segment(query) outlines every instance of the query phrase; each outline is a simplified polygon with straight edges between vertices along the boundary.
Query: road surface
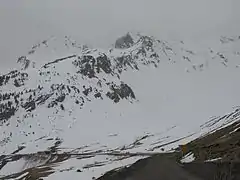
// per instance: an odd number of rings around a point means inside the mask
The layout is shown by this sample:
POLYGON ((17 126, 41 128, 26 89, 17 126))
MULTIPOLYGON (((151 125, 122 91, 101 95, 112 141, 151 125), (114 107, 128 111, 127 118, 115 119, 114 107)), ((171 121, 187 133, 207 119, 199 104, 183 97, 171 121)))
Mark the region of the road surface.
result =
POLYGON ((175 161, 172 158, 160 156, 155 156, 153 157, 138 161, 138 162, 128 168, 125 168, 120 171, 116 172, 110 172, 99 178, 98 180, 204 180, 192 174, 182 167, 184 166, 180 164, 175 161))

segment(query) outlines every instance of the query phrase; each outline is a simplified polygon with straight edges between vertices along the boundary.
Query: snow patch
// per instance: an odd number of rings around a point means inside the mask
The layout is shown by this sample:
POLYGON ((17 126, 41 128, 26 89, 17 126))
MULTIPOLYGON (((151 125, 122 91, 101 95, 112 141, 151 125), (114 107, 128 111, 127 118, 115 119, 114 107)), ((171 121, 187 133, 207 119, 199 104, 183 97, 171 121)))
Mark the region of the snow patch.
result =
POLYGON ((194 161, 195 159, 194 154, 191 152, 187 154, 181 159, 181 163, 189 163, 194 161))
POLYGON ((5 176, 20 172, 24 170, 24 165, 25 167, 26 161, 24 159, 20 159, 17 161, 8 162, 7 165, 3 166, 2 170, 1 168, 0 171, 0 177, 3 176, 5 176))
POLYGON ((207 162, 212 162, 217 161, 223 159, 220 157, 218 158, 211 159, 204 161, 207 162))

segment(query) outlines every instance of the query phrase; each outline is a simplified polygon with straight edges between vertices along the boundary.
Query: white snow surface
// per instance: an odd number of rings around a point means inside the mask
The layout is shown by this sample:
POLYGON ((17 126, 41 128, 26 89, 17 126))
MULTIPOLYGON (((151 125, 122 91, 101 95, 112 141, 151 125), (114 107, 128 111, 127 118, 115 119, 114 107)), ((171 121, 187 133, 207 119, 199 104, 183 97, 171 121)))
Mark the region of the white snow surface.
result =
POLYGON ((211 159, 204 161, 207 162, 212 162, 217 161, 223 159, 220 157, 218 158, 211 159))
MULTIPOLYGON (((204 134, 214 131, 238 120, 238 116, 230 116, 217 121, 208 121, 220 118, 220 116, 234 111, 234 107, 239 105, 240 99, 239 95, 240 89, 239 79, 240 75, 240 42, 236 37, 236 41, 224 42, 218 41, 211 47, 200 47, 194 44, 160 41, 152 37, 154 45, 154 51, 160 56, 156 67, 152 64, 146 65, 139 63, 139 71, 127 67, 120 75, 120 79, 115 75, 110 75, 103 72, 98 73, 98 78, 89 78, 77 73, 78 69, 73 64, 75 57, 50 65, 46 68, 43 67, 44 63, 60 58, 75 55, 79 57, 87 54, 96 57, 100 54, 106 54, 111 60, 126 54, 134 54, 142 45, 141 41, 137 42, 131 47, 127 49, 114 49, 110 50, 92 49, 85 49, 81 46, 64 46, 66 50, 58 49, 60 42, 54 40, 58 47, 46 46, 39 46, 35 53, 25 56, 36 65, 20 71, 28 73, 28 79, 23 87, 16 88, 10 83, 0 88, 0 92, 20 92, 27 89, 34 89, 40 84, 43 88, 42 92, 49 93, 51 84, 63 84, 77 87, 82 91, 84 86, 90 86, 104 93, 108 91, 108 86, 104 84, 100 89, 97 84, 99 80, 107 79, 108 82, 113 82, 118 84, 122 81, 130 86, 135 93, 136 99, 122 99, 117 104, 103 95, 103 99, 96 99, 90 93, 81 109, 75 102, 82 94, 72 92, 65 99, 63 103, 65 111, 61 111, 59 107, 47 108, 47 103, 54 99, 54 95, 43 104, 36 107, 35 111, 27 112, 22 107, 5 123, 0 126, 0 154, 8 155, 17 150, 20 145, 25 147, 18 153, 25 154, 48 150, 58 139, 62 142, 58 148, 58 153, 67 152, 82 153, 96 151, 106 152, 115 151, 123 153, 128 152, 132 153, 139 152, 167 152, 204 134), (226 58, 220 58, 222 53, 226 58), (45 76, 40 76, 40 72, 45 76)), ((107 171, 130 164, 143 157, 133 157, 123 160, 114 161, 106 154, 83 160, 72 158, 60 163, 53 168, 57 171, 45 179, 92 179, 93 176, 98 177, 107 171), (100 162, 104 164, 79 173, 75 171, 95 162, 100 162), (61 170, 65 168, 70 168, 69 172, 61 170)), ((8 175, 13 165, 9 165, 0 170, 0 175, 8 175)), ((140 63, 142 58, 150 61, 154 60, 149 56, 154 52, 148 51, 146 57, 139 55, 138 59, 140 63)), ((19 165, 19 172, 23 168, 22 163, 12 162, 19 165)), ((193 159, 192 153, 186 159, 193 159)), ((22 96, 28 98, 28 94, 22 96)), ((116 61, 112 61, 113 66, 116 61)))
POLYGON ((181 163, 189 163, 194 161, 195 159, 194 154, 191 152, 190 152, 184 156, 181 160, 181 163))

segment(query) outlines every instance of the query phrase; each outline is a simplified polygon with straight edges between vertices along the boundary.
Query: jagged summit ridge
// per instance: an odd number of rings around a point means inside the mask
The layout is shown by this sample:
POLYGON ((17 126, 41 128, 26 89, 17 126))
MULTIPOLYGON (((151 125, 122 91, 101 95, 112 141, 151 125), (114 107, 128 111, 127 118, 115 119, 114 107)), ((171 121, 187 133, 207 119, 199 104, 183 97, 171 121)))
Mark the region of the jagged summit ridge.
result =
POLYGON ((73 40, 70 36, 66 36, 62 37, 51 36, 51 37, 39 42, 31 47, 27 53, 28 54, 19 57, 17 61, 20 65, 23 70, 29 67, 29 66, 33 68, 40 68, 43 64, 53 60, 54 59, 61 58, 68 55, 73 54, 79 53, 87 47, 86 45, 82 45, 73 40))
POLYGON ((124 48, 128 48, 132 46, 130 45, 133 45, 134 42, 130 34, 128 32, 125 36, 121 37, 120 38, 116 40, 115 44, 115 48, 120 48, 120 49, 124 48))
MULTIPOLYGON (((222 65, 227 66, 226 58, 224 52, 216 52, 209 48, 211 50, 205 50, 209 57, 199 57, 199 54, 194 52, 195 51, 185 46, 182 40, 181 43, 170 43, 166 41, 158 39, 154 37, 145 35, 138 33, 127 33, 127 34, 117 39, 115 43, 115 47, 108 50, 98 49, 94 49, 90 48, 85 45, 81 45, 71 39, 70 37, 66 36, 63 38, 59 38, 53 37, 43 41, 33 46, 26 55, 22 56, 18 59, 18 63, 22 64, 20 68, 25 69, 28 67, 35 67, 39 68, 50 62, 55 61, 58 59, 70 59, 67 57, 94 56, 96 59, 96 56, 101 56, 106 55, 110 60, 115 67, 113 68, 117 69, 123 64, 127 65, 127 67, 131 66, 133 69, 137 69, 136 64, 152 64, 156 67, 161 60, 167 60, 172 63, 182 62, 189 72, 193 70, 202 70, 205 65, 205 69, 213 60, 218 58, 222 65), (203 60, 200 61, 196 61, 196 57, 203 60)), ((238 37, 226 37, 222 36, 220 39, 220 42, 233 42, 237 42, 238 37)))

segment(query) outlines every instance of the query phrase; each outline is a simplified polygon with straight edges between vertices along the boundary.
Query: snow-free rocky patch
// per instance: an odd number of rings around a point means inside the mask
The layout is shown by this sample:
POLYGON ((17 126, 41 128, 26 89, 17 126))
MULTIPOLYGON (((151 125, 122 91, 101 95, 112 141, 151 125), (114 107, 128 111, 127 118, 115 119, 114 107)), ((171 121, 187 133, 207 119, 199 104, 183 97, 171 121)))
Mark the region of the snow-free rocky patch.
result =
POLYGON ((61 179, 71 178, 89 179, 93 176, 97 177, 109 170, 133 163, 138 159, 148 156, 152 153, 173 151, 179 145, 185 143, 209 132, 213 132, 239 120, 239 108, 233 106, 239 105, 239 76, 240 40, 238 36, 230 37, 223 37, 211 47, 203 47, 187 42, 170 42, 145 35, 129 33, 116 41, 115 46, 109 49, 94 49, 77 43, 67 36, 62 38, 52 37, 33 46, 26 55, 21 56, 17 61, 17 66, 7 73, 0 75, 0 138, 0 170, 0 176, 11 176, 9 170, 14 166, 16 176, 29 176, 27 169, 34 171, 44 172, 42 177, 61 179), (39 161, 35 164, 29 162, 34 162, 39 156, 39 161), (225 116, 213 117, 211 116, 225 114, 225 116))

